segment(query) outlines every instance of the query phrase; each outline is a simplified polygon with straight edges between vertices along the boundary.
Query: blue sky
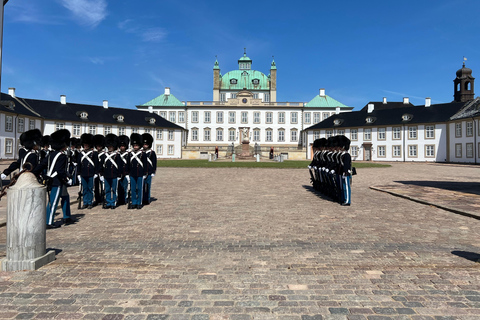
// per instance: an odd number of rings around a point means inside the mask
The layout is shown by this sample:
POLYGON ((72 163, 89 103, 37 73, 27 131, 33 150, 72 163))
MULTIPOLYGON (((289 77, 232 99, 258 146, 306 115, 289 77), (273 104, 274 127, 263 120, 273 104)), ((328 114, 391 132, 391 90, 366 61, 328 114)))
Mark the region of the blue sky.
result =
POLYGON ((245 47, 255 69, 268 74, 273 55, 277 66, 277 101, 307 102, 317 95, 319 88, 325 88, 327 94, 345 104, 359 109, 371 101, 381 101, 384 96, 390 101, 400 101, 407 96, 413 104, 424 104, 425 97, 432 97, 432 104, 453 101, 453 80, 465 57, 474 77, 480 78, 480 1, 473 0, 361 1, 253 1, 145 0, 141 1, 107 0, 10 0, 5 6, 1 89, 5 92, 15 86, 17 96, 36 99, 59 100, 60 95, 65 94, 69 102, 101 105, 105 98, 111 107, 133 108, 162 94, 165 87, 170 87, 173 94, 182 101, 212 101, 213 67, 217 55, 222 74, 238 68, 237 60, 242 56, 245 47))

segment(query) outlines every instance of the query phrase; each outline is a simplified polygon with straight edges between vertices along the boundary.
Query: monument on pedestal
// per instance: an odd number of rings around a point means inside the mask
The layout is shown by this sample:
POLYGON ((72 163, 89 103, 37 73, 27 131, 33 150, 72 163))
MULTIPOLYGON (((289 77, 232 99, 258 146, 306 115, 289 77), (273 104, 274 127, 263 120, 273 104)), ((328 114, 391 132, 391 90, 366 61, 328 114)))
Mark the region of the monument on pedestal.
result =
POLYGON ((7 231, 6 258, 1 261, 2 271, 35 270, 52 261, 55 260, 55 251, 46 252, 46 187, 38 183, 35 175, 29 172, 25 172, 19 176, 15 185, 9 188, 7 202, 7 231))
POLYGON ((239 155, 242 157, 252 157, 252 155, 250 152, 250 147, 249 132, 249 128, 245 127, 240 129, 242 134, 242 153, 239 155))

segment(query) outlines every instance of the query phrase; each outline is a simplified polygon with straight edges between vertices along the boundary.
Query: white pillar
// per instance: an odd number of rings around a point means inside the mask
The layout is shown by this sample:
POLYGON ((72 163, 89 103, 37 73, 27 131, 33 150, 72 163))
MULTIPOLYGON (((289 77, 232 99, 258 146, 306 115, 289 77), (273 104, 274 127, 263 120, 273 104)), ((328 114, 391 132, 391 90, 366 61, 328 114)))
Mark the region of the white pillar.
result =
POLYGON ((7 200, 7 229, 6 252, 6 258, 2 260, 2 271, 35 270, 52 261, 55 260, 55 251, 50 251, 46 254, 46 187, 38 183, 34 174, 26 172, 19 177, 15 185, 8 189, 7 200))

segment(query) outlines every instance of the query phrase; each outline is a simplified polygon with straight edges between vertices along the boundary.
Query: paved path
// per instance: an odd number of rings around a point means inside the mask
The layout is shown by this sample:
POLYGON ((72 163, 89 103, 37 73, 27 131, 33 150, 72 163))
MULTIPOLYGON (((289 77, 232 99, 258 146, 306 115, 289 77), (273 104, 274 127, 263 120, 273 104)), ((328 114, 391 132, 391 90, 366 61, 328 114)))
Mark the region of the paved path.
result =
MULTIPOLYGON (((480 248, 480 220, 369 189, 373 185, 381 186, 394 185, 399 181, 453 181, 474 183, 480 181, 480 167, 399 163, 390 168, 362 169, 353 181, 353 206, 344 208, 314 192, 310 186, 307 169, 211 169, 161 168, 154 180, 154 196, 159 199, 141 210, 103 210, 99 208, 78 211, 78 224, 47 231, 47 245, 58 252, 56 261, 34 272, 0 272, 0 318, 33 319, 196 319, 330 319, 369 320, 408 319, 421 320, 480 319, 480 248)), ((5 255, 6 228, 0 228, 0 258, 5 255)))

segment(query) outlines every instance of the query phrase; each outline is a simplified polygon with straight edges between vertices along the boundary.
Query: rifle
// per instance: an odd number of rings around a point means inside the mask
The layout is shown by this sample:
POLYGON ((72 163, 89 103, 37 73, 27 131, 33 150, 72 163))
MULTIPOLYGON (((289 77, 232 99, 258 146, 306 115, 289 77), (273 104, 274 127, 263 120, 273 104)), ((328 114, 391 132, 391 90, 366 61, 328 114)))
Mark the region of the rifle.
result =
POLYGON ((131 209, 132 205, 131 204, 131 186, 130 179, 128 179, 128 188, 127 199, 128 209, 131 209))
POLYGON ((101 191, 102 204, 102 208, 106 209, 107 204, 106 201, 105 184, 105 179, 104 177, 104 182, 100 181, 101 191))
POLYGON ((83 185, 80 180, 79 183, 79 188, 77 200, 78 202, 78 209, 81 209, 82 207, 82 201, 83 189, 83 185))

